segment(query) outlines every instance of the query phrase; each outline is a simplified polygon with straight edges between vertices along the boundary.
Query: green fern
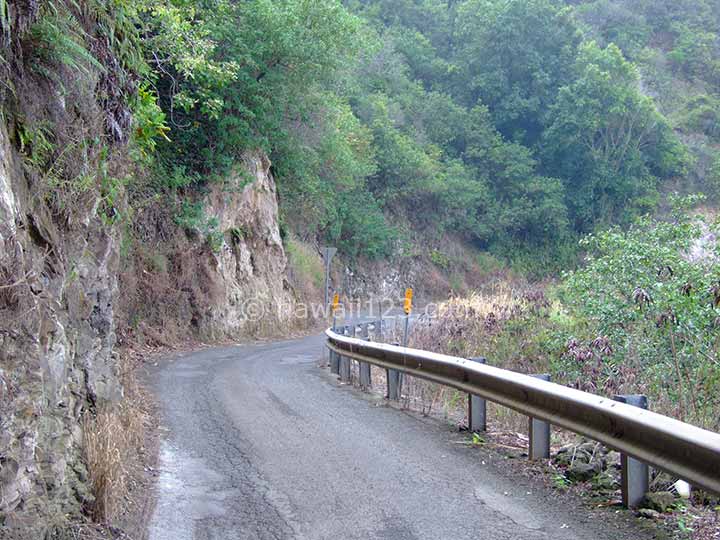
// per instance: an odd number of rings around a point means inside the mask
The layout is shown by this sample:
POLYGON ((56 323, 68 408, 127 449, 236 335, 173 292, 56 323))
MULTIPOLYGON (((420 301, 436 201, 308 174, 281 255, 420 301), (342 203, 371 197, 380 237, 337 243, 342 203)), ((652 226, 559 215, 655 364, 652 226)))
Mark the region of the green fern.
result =
POLYGON ((51 159, 56 147, 54 142, 51 127, 47 124, 43 123, 31 128, 20 122, 17 127, 17 134, 20 147, 19 149, 27 166, 38 171, 44 171, 51 159))
POLYGON ((10 39, 10 20, 8 7, 7 0, 0 0, 0 29, 2 30, 3 40, 6 43, 8 43, 10 39))
POLYGON ((74 29, 80 26, 79 22, 72 16, 58 13, 54 7, 53 13, 44 16, 30 28, 30 37, 34 46, 33 50, 34 58, 32 62, 33 68, 37 73, 47 77, 53 78, 54 69, 61 65, 70 69, 87 73, 94 69, 98 71, 104 71, 103 65, 87 50, 84 37, 74 29))
POLYGON ((140 34, 138 27, 141 17, 139 11, 140 2, 117 2, 111 3, 101 0, 88 0, 85 7, 95 19, 100 33, 107 38, 110 47, 121 61, 124 67, 134 72, 146 75, 150 72, 143 55, 140 34))

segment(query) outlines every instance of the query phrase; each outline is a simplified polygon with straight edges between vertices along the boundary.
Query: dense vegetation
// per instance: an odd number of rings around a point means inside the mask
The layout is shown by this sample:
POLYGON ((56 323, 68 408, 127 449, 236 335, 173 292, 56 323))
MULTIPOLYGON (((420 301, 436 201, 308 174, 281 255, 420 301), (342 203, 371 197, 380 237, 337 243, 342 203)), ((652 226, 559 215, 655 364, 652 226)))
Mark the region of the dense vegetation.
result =
MULTIPOLYGON (((637 218, 648 212, 668 213, 668 193, 705 191, 713 204, 720 195, 720 6, 710 0, 562 2, 558 1, 322 0, 136 0, 120 3, 41 3, 42 17, 20 37, 32 44, 32 56, 24 60, 34 73, 62 89, 60 66, 82 73, 98 72, 110 108, 122 110, 121 100, 133 111, 131 146, 137 174, 117 178, 107 170, 99 142, 83 142, 95 154, 106 222, 117 222, 152 200, 174 209, 173 225, 205 235, 213 249, 220 247, 224 237, 196 197, 212 183, 223 183, 247 150, 261 148, 271 156, 280 189, 284 231, 304 239, 336 242, 348 258, 397 255, 396 239, 411 230, 426 237, 430 262, 448 267, 441 240, 449 233, 503 258, 528 260, 533 270, 559 268, 577 251, 577 239, 595 232, 581 248, 612 252, 569 280, 585 320, 601 320, 596 333, 606 336, 638 325, 604 319, 611 310, 610 292, 590 294, 603 283, 597 264, 606 259, 617 277, 625 272, 624 262, 657 241, 666 244, 656 258, 678 259, 688 245, 671 242, 667 231, 637 218), (100 35, 84 34, 78 21, 96 20, 100 35), (612 226, 631 226, 631 232, 601 232, 612 226), (666 235, 636 243, 637 233, 666 235), (132 203, 127 214, 121 209, 124 190, 132 203), (118 59, 109 72, 108 50, 118 59)), ((61 206, 92 182, 92 174, 73 175, 73 164, 48 126, 18 126, 20 152, 50 182, 49 198, 61 206)), ((712 268, 686 278, 695 290, 707 290, 715 277, 712 268)), ((116 140, 126 138, 120 114, 107 122, 116 140)), ((626 285, 655 297, 638 274, 626 285)), ((695 326, 706 331, 712 314, 709 310, 695 326)), ((625 356, 637 350, 626 344, 614 345, 625 356)), ((699 347, 703 340, 687 338, 685 342, 699 347)))
MULTIPOLYGON (((684 192, 700 188, 715 198, 720 190, 719 8, 711 1, 655 2, 561 2, 553 0, 502 2, 487 0, 322 1, 135 0, 121 3, 88 3, 125 68, 135 120, 135 156, 154 172, 145 185, 129 187, 142 200, 154 192, 170 198, 184 227, 211 230, 200 209, 182 200, 229 173, 246 149, 263 148, 271 155, 279 182, 286 226, 302 238, 335 241, 350 257, 389 255, 394 249, 393 239, 409 227, 434 239, 450 231, 484 250, 531 254, 546 265, 575 244, 577 236, 613 224, 624 224, 659 205, 665 184, 684 192)), ((99 65, 93 54, 93 37, 76 32, 73 20, 78 11, 45 5, 43 18, 28 32, 36 47, 34 69, 52 79, 52 64, 72 64, 86 70, 99 65)))
MULTIPOLYGON (((103 168, 103 152, 95 147, 107 222, 124 218, 118 203, 126 189, 133 209, 155 199, 175 209, 174 225, 207 235, 211 247, 218 248, 223 239, 195 196, 214 182, 223 182, 247 149, 263 148, 272 158, 280 189, 285 230, 303 239, 335 241, 349 257, 380 257, 395 252, 395 238, 411 229, 427 237, 431 261, 446 261, 440 241, 447 232, 501 255, 533 260, 535 267, 559 267, 583 234, 594 233, 582 248, 603 254, 567 281, 580 320, 595 321, 592 333, 611 339, 614 351, 625 359, 639 352, 635 338, 656 351, 670 338, 677 381, 682 380, 684 358, 710 355, 717 345, 682 333, 689 328, 707 333, 718 307, 702 300, 692 304, 699 319, 682 331, 662 330, 693 297, 685 285, 705 295, 717 280, 710 269, 682 262, 692 224, 660 226, 637 216, 663 208, 663 193, 706 191, 712 201, 720 195, 720 7, 711 1, 653 2, 595 1, 569 4, 552 0, 504 1, 374 0, 370 1, 302 0, 136 0, 122 3, 42 4, 43 16, 21 37, 33 44, 30 70, 62 88, 57 69, 62 65, 80 73, 98 72, 109 101, 124 99, 133 111, 132 148, 134 161, 149 172, 118 180, 103 168), (630 305, 616 303, 613 295, 624 302, 636 295, 649 320, 666 317, 654 337, 630 305), (110 74, 97 41, 104 41, 120 63, 110 74), (101 35, 85 35, 77 21, 94 17, 101 35), (674 273, 651 283, 648 276, 668 266, 674 273), (628 233, 605 228, 634 224, 628 233), (609 276, 625 289, 611 292, 609 276)), ((26 126, 19 131, 20 148, 31 167, 44 171, 58 205, 93 178, 88 173, 68 180, 73 165, 56 146, 50 126, 26 126)), ((109 122, 110 131, 122 140, 122 126, 109 122)))
MULTIPOLYGON (((300 234, 337 240, 348 254, 387 255, 396 224, 408 217, 412 226, 435 238, 447 230, 460 234, 481 248, 504 252, 510 248, 536 254, 557 253, 577 235, 613 223, 627 223, 637 214, 656 207, 662 182, 685 177, 695 164, 675 134, 671 120, 641 88, 641 67, 657 67, 659 54, 672 66, 663 74, 701 89, 692 95, 656 94, 659 100, 683 99, 688 102, 676 113, 678 127, 710 137, 704 151, 714 163, 715 98, 708 94, 717 83, 717 6, 695 2, 662 6, 647 2, 631 9, 619 3, 593 2, 572 8, 549 0, 526 2, 348 2, 345 10, 332 3, 287 2, 283 9, 250 3, 225 14, 212 1, 207 7, 224 22, 214 25, 210 14, 196 16, 229 59, 243 52, 252 58, 224 89, 194 98, 200 106, 186 107, 174 123, 183 127, 193 118, 196 127, 178 130, 164 157, 191 174, 219 173, 245 145, 263 145, 273 154, 286 208, 303 208, 303 222, 290 223, 300 234), (233 29, 246 23, 255 33, 223 32, 222 23, 233 29), (204 114, 208 101, 224 109, 216 118, 204 114), (702 31, 704 48, 700 56, 690 35, 702 31), (304 26, 315 16, 319 22, 309 33, 304 26), (662 36, 667 50, 655 46, 662 36)), ((174 98, 166 83, 161 94, 183 102, 197 87, 183 88, 174 98)), ((701 179, 713 190, 712 168, 701 179)))
POLYGON ((649 397, 652 409, 713 430, 720 430, 720 277, 718 272, 720 224, 688 210, 697 200, 692 197, 672 199, 669 219, 640 218, 625 230, 615 227, 586 237, 582 244, 587 253, 585 264, 550 286, 502 283, 489 285, 467 297, 455 297, 439 306, 434 324, 418 325, 413 336, 414 346, 466 357, 485 356, 492 365, 527 373, 550 373, 556 382, 606 396, 641 393, 649 397))
POLYGON ((606 384, 620 383, 640 387, 655 398, 655 407, 665 408, 678 417, 717 430, 720 426, 718 419, 720 379, 720 277, 717 272, 720 249, 716 243, 717 225, 686 212, 688 201, 674 201, 672 220, 658 222, 644 217, 626 231, 611 229, 584 239, 588 254, 585 267, 568 275, 561 294, 573 323, 565 332, 582 338, 569 341, 561 362, 563 371, 606 393, 606 384))

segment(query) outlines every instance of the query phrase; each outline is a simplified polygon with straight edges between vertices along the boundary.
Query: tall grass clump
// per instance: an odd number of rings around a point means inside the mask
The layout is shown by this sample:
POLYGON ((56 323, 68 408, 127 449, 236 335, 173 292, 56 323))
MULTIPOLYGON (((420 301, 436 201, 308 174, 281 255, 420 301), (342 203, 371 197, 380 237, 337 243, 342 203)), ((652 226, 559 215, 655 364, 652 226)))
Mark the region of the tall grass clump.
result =
POLYGON ((87 413, 83 423, 85 460, 89 474, 90 486, 94 499, 87 511, 95 522, 113 524, 127 508, 127 502, 134 483, 143 463, 147 435, 150 424, 150 411, 149 398, 137 382, 134 370, 128 369, 121 376, 124 390, 124 398, 117 407, 103 407, 95 413, 87 413))
POLYGON ((293 281, 303 292, 308 293, 319 290, 323 290, 324 284, 324 270, 323 263, 317 252, 311 246, 293 238, 286 239, 285 248, 288 259, 290 276, 293 281))

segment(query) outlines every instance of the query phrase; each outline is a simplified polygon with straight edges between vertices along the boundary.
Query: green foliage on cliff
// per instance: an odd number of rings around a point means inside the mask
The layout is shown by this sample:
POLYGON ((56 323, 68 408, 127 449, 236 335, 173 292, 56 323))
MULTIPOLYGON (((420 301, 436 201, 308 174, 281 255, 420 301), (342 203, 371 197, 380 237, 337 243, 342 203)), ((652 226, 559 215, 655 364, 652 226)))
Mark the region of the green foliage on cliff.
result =
POLYGON ((246 150, 263 149, 271 156, 279 186, 284 220, 301 238, 337 242, 348 255, 378 257, 392 253, 398 223, 437 238, 448 231, 492 252, 561 253, 580 235, 612 224, 625 223, 658 206, 664 183, 690 177, 686 191, 701 187, 713 194, 713 169, 682 145, 676 132, 704 136, 703 157, 717 151, 720 10, 713 1, 658 2, 609 0, 575 3, 552 0, 405 0, 401 2, 384 0, 249 0, 135 0, 119 3, 91 0, 81 9, 45 5, 46 15, 28 33, 35 44, 33 66, 51 80, 56 65, 102 73, 104 65, 92 43, 101 36, 121 62, 136 94, 124 96, 134 111, 134 154, 155 172, 154 189, 179 199, 230 173, 246 150), (85 13, 97 19, 98 36, 83 35, 72 21, 85 13))
POLYGON ((82 31, 78 31, 79 23, 71 13, 53 7, 49 7, 43 10, 43 15, 30 29, 29 38, 33 43, 33 56, 31 60, 31 68, 38 73, 45 75, 59 84, 62 84, 55 76, 54 68, 58 65, 62 65, 74 70, 87 74, 90 69, 103 70, 102 66, 86 47, 85 40, 82 31))

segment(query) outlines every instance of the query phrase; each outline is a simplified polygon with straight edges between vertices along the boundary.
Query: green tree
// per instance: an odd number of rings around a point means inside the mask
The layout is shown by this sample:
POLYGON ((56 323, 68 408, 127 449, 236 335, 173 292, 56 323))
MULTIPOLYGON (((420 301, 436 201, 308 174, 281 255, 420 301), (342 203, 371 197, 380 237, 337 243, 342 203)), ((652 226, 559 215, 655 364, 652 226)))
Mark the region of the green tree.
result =
MULTIPOLYGON (((375 172, 374 150, 370 130, 360 123, 346 103, 332 94, 318 94, 313 124, 299 123, 285 131, 283 137, 275 136, 273 155, 274 169, 279 181, 281 208, 285 219, 301 237, 309 237, 325 232, 333 238, 342 227, 343 214, 338 209, 345 194, 364 189, 366 178, 375 172)), ((363 230, 356 230, 359 236, 363 230)))
POLYGON ((303 121, 308 115, 308 99, 324 84, 331 84, 335 70, 352 56, 359 45, 356 39, 359 21, 343 9, 339 2, 332 0, 315 1, 289 0, 278 2, 263 0, 236 3, 225 0, 207 0, 193 3, 200 6, 190 26, 202 28, 198 32, 213 36, 207 56, 214 60, 208 70, 193 71, 192 76, 176 77, 183 74, 184 64, 173 63, 165 69, 159 83, 164 100, 164 108, 171 112, 171 121, 174 128, 173 143, 163 147, 168 159, 185 164, 190 169, 205 174, 224 174, 246 148, 260 147, 271 151, 273 137, 284 130, 290 122, 303 121), (216 66, 221 59, 229 59, 219 65, 230 68, 229 77, 216 66))
POLYGON ((604 46, 613 43, 620 47, 628 58, 636 58, 647 44, 652 34, 652 29, 647 20, 645 14, 625 3, 614 0, 598 0, 577 5, 576 12, 579 19, 586 23, 586 33, 597 38, 598 42, 604 46))
POLYGON ((720 38, 716 32, 705 31, 701 28, 694 28, 679 24, 675 26, 677 35, 673 49, 669 52, 668 57, 673 64, 674 69, 690 77, 706 77, 712 81, 720 81, 720 38))
POLYGON ((459 7, 457 44, 459 51, 456 59, 459 77, 455 85, 456 95, 461 96, 465 104, 472 107, 479 103, 487 105, 497 128, 506 138, 533 145, 538 139, 546 122, 546 113, 554 102, 559 88, 569 83, 573 75, 572 68, 581 36, 570 10, 552 0, 513 0, 501 2, 490 0, 466 0, 459 7))
POLYGON ((618 47, 612 44, 603 50, 592 41, 582 46, 575 65, 576 79, 561 89, 556 103, 551 110, 551 124, 543 135, 544 167, 553 174, 565 180, 568 205, 577 230, 586 231, 599 222, 610 223, 649 207, 656 197, 657 176, 666 177, 682 173, 686 157, 684 149, 678 142, 666 120, 657 110, 651 98, 639 92, 639 75, 636 67, 625 59, 618 47))
POLYGON ((529 149, 517 143, 509 143, 503 140, 492 124, 489 112, 486 107, 476 107, 471 111, 467 145, 464 156, 468 164, 473 167, 477 175, 485 178, 490 188, 490 201, 486 206, 484 220, 486 224, 483 230, 493 231, 490 238, 505 244, 520 243, 537 246, 548 246, 559 240, 565 240, 568 224, 563 185, 559 180, 540 176, 537 172, 537 163, 529 149))

